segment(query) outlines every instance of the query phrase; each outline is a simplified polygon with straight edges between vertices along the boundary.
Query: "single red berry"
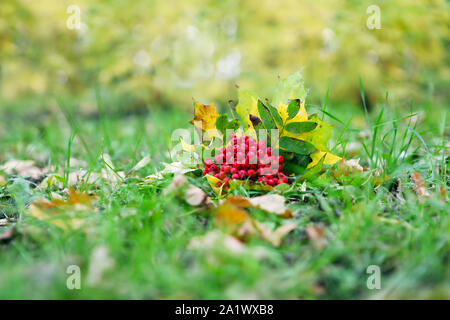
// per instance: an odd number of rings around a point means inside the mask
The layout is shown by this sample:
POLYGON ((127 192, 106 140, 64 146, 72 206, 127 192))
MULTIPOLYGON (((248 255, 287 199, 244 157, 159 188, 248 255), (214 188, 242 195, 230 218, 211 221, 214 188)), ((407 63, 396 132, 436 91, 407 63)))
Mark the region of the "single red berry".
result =
POLYGON ((271 146, 270 148, 269 146, 266 150, 266 154, 269 156, 271 156, 272 150, 271 146))
POLYGON ((218 168, 216 164, 212 164, 210 167, 210 171, 217 171, 218 168))
POLYGON ((278 156, 278 162, 281 163, 279 164, 284 163, 284 157, 281 155, 278 156))
POLYGON ((214 160, 216 164, 219 164, 223 163, 223 156, 220 154, 216 155, 215 154, 214 160))
POLYGON ((231 170, 231 174, 236 174, 238 171, 238 169, 234 167, 232 167, 231 170))
POLYGON ((262 164, 266 165, 270 163, 270 158, 267 156, 265 155, 259 158, 261 164, 262 164))
POLYGON ((271 186, 275 185, 274 184, 274 180, 270 178, 268 179, 267 180, 267 184, 269 184, 271 186))
POLYGON ((230 172, 231 170, 231 166, 227 164, 223 164, 225 165, 222 165, 221 170, 226 173, 230 172))
POLYGON ((284 183, 288 183, 288 178, 286 176, 282 176, 281 178, 281 182, 284 183))
POLYGON ((203 175, 206 175, 208 172, 209 171, 205 168, 203 171, 203 175))
POLYGON ((230 177, 233 179, 239 179, 239 175, 235 173, 236 174, 234 174, 230 177))
POLYGON ((255 170, 251 169, 250 168, 247 172, 248 176, 252 177, 253 176, 255 175, 255 170))
POLYGON ((244 170, 240 170, 238 174, 239 174, 239 177, 244 178, 245 178, 245 177, 247 174, 248 173, 244 170))
POLYGON ((213 163, 214 162, 210 159, 206 159, 205 158, 204 163, 206 166, 211 166, 213 163))
POLYGON ((280 183, 278 178, 273 178, 274 185, 278 185, 280 183))
POLYGON ((260 176, 264 176, 265 175, 265 171, 264 168, 259 168, 257 171, 258 175, 260 176))

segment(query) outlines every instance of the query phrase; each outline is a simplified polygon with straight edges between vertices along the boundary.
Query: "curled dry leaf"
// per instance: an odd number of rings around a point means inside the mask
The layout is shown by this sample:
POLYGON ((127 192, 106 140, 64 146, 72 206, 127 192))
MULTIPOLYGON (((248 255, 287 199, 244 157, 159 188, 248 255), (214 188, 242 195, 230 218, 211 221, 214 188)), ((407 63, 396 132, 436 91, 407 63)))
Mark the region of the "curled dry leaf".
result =
POLYGON ((414 171, 413 172, 412 180, 414 184, 413 189, 417 195, 420 202, 422 202, 423 201, 425 197, 429 197, 431 195, 430 194, 426 188, 425 183, 422 177, 418 172, 414 171))
POLYGON ((185 200, 189 205, 194 206, 199 206, 208 202, 208 198, 205 192, 201 189, 193 185, 189 185, 185 193, 185 200))
POLYGON ((260 233, 262 238, 277 247, 281 244, 283 238, 297 227, 296 223, 290 222, 292 223, 287 223, 273 230, 264 225, 260 223, 256 224, 257 229, 260 233))
POLYGON ((46 199, 36 200, 31 203, 28 211, 29 215, 37 219, 47 222, 64 230, 73 229, 77 229, 84 225, 87 214, 96 211, 93 205, 95 198, 87 194, 78 192, 71 188, 68 200, 61 200, 57 199, 51 200, 46 199))
POLYGON ((266 195, 248 199, 254 207, 288 218, 293 216, 290 210, 286 208, 285 203, 285 199, 283 196, 276 194, 270 194, 266 195))
POLYGON ((202 236, 192 238, 189 243, 188 248, 198 250, 207 250, 215 248, 224 248, 228 251, 234 253, 241 253, 245 252, 245 245, 240 241, 234 237, 223 233, 219 230, 213 230, 209 232, 202 236))
POLYGON ((212 205, 212 202, 204 191, 198 187, 188 183, 186 176, 182 174, 179 174, 174 177, 170 185, 164 190, 164 194, 167 194, 171 192, 175 192, 177 190, 182 190, 184 193, 184 198, 187 203, 192 206, 199 206, 203 205, 208 206, 212 205))
POLYGON ((310 241, 312 241, 313 245, 316 249, 321 249, 325 247, 327 243, 327 242, 324 236, 325 234, 325 228, 322 226, 308 226, 306 229, 306 233, 310 241))

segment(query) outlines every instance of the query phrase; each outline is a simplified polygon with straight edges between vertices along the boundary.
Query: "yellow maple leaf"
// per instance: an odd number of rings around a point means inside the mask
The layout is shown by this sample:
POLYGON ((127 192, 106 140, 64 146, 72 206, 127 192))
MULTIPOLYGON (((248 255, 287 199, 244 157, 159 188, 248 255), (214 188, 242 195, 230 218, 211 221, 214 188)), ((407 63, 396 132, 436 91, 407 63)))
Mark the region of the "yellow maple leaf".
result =
MULTIPOLYGON (((306 102, 302 101, 298 112, 296 116, 291 119, 287 120, 289 115, 287 110, 288 108, 288 104, 280 103, 277 109, 284 126, 290 123, 295 122, 304 122, 308 121, 308 115, 305 107, 305 103, 306 102)), ((311 132, 300 133, 302 134, 297 134, 290 132, 286 130, 282 130, 282 127, 277 124, 277 126, 280 131, 280 137, 286 136, 302 140, 306 139, 311 132)))
POLYGON ((95 212, 96 210, 92 203, 95 199, 95 197, 70 189, 70 194, 68 200, 63 200, 55 199, 51 201, 46 199, 36 200, 31 203, 28 213, 31 216, 35 218, 46 222, 56 226, 66 231, 72 229, 78 229, 85 225, 88 216, 90 212, 95 212))
POLYGON ((308 164, 307 168, 309 168, 313 167, 318 164, 320 160, 324 157, 325 157, 323 164, 332 165, 341 160, 341 157, 339 157, 329 152, 326 152, 318 150, 314 152, 310 155, 312 161, 308 164))
POLYGON ((216 121, 219 115, 213 101, 210 105, 205 105, 199 102, 194 102, 194 119, 191 120, 191 122, 197 130, 205 131, 205 138, 209 140, 213 137, 221 137, 220 133, 216 128, 216 121))

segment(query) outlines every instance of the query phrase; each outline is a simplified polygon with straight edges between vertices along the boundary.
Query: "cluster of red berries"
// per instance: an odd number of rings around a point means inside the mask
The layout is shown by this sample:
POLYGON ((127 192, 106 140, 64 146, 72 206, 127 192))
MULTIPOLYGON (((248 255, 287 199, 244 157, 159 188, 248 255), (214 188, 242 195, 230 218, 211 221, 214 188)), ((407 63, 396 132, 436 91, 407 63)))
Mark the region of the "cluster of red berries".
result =
POLYGON ((256 140, 247 136, 243 136, 238 139, 233 133, 230 137, 230 144, 226 147, 220 149, 218 154, 215 155, 214 159, 208 159, 204 160, 205 168, 203 172, 204 175, 209 174, 222 180, 222 184, 227 188, 229 179, 252 180, 275 186, 281 183, 288 183, 288 176, 282 171, 283 167, 284 157, 280 155, 278 156, 272 155, 272 151, 271 147, 267 147, 265 142, 261 140, 257 142, 256 140))

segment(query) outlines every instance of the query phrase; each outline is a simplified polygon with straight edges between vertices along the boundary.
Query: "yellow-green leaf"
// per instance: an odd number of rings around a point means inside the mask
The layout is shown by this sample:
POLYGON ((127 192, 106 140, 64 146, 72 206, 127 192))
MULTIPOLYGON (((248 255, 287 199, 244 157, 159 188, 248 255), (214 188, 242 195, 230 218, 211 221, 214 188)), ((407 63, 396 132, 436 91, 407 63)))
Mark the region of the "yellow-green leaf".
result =
POLYGON ((319 150, 315 152, 313 152, 310 156, 312 160, 313 161, 309 163, 307 167, 308 168, 314 167, 315 165, 319 163, 319 162, 324 156, 324 159, 323 164, 330 165, 332 165, 341 160, 341 157, 339 157, 329 152, 319 151, 319 150))
POLYGON ((190 121, 192 122, 197 129, 200 129, 204 131, 215 129, 217 119, 219 115, 215 106, 214 103, 207 105, 202 104, 199 102, 194 102, 194 119, 190 121))
POLYGON ((257 109, 258 100, 258 96, 253 92, 249 90, 243 89, 239 89, 239 101, 236 107, 236 111, 241 118, 244 122, 244 126, 245 130, 248 126, 252 126, 249 118, 250 113, 251 114, 259 117, 258 108, 257 109))

